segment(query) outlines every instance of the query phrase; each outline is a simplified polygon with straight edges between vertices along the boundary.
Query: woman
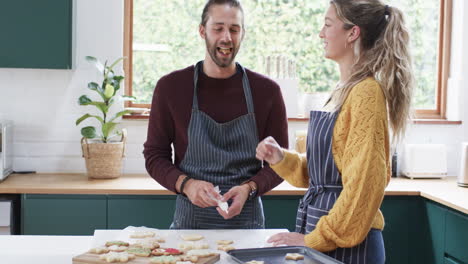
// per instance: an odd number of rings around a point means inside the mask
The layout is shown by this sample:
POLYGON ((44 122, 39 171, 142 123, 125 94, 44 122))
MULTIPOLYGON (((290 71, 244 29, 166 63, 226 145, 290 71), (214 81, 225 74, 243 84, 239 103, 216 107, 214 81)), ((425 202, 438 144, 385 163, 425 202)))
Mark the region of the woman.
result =
POLYGON ((281 148, 272 137, 264 139, 257 147, 257 158, 268 162, 279 175, 293 185, 299 187, 308 187, 308 191, 300 202, 297 214, 296 232, 276 234, 267 241, 276 245, 304 245, 323 252, 345 263, 385 263, 385 252, 381 230, 384 226, 384 219, 379 209, 384 196, 384 191, 390 178, 390 150, 388 120, 392 129, 393 139, 399 139, 404 133, 409 114, 413 82, 413 78, 409 53, 409 36, 404 24, 402 12, 396 8, 382 4, 380 0, 333 0, 326 13, 325 23, 319 35, 324 41, 325 57, 338 62, 340 73, 340 81, 327 104, 328 112, 311 111, 307 142, 307 155, 303 156, 281 148))

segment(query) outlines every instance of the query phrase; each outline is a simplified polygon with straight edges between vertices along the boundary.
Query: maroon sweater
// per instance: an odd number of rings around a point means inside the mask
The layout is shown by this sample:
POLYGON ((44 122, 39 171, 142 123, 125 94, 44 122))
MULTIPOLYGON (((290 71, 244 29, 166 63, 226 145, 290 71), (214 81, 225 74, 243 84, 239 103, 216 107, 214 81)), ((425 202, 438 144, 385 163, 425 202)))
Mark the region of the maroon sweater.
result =
MULTIPOLYGON (((185 173, 177 167, 183 159, 187 148, 188 140, 188 127, 191 116, 194 85, 193 87, 194 65, 184 69, 173 72, 161 78, 157 83, 153 97, 148 129, 147 140, 144 145, 145 162, 148 173, 160 184, 171 191, 176 192, 175 185, 178 177, 185 173), (175 165, 172 161, 171 143, 174 143, 175 157, 175 165)), ((272 80, 264 76, 246 69, 251 88, 259 141, 268 136, 274 137, 282 147, 288 148, 287 121, 284 103, 279 86, 272 80)), ((247 107, 242 86, 242 74, 238 72, 227 79, 219 79, 211 78, 200 72, 198 83, 198 95, 199 109, 207 114, 217 122, 222 123, 232 120, 247 113, 247 107)), ((251 180, 255 181, 258 187, 258 195, 265 193, 279 184, 283 180, 266 164, 251 180)))

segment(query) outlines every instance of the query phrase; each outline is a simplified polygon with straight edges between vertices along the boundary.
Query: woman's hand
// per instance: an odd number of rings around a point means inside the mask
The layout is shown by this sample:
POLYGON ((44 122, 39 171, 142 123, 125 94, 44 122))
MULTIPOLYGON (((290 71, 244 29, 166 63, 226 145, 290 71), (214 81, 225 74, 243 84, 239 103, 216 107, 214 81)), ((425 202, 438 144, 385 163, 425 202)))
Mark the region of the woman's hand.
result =
POLYGON ((275 165, 276 164, 282 160, 284 156, 282 148, 279 145, 273 137, 269 136, 259 143, 256 149, 256 158, 260 160, 263 160, 267 162, 271 165, 275 165))
POLYGON ((285 233, 280 233, 276 234, 269 238, 267 242, 273 244, 273 246, 283 245, 292 246, 305 246, 305 242, 304 239, 305 235, 300 233, 292 232, 283 232, 285 233))

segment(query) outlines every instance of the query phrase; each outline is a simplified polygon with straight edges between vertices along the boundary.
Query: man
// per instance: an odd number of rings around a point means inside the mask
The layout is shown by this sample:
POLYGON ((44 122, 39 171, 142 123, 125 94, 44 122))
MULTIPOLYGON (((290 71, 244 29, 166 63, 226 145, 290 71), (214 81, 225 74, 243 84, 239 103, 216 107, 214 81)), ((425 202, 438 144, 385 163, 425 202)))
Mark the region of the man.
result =
POLYGON ((284 104, 279 87, 275 82, 261 75, 245 69, 234 61, 244 36, 243 10, 238 0, 209 0, 205 5, 199 30, 200 36, 206 41, 206 52, 205 59, 195 65, 169 74, 161 78, 156 85, 149 122, 147 141, 144 145, 144 154, 148 173, 165 188, 178 193, 174 218, 171 228, 179 229, 252 228, 264 228, 263 206, 259 196, 272 189, 282 181, 266 163, 264 167, 256 158, 256 147, 260 139, 270 136, 277 138, 280 145, 287 148, 287 121, 284 104), (217 199, 230 202, 230 206, 227 212, 217 207, 217 199), (175 152, 175 160, 173 165, 171 143, 175 152), (214 186, 219 186, 222 196, 215 191, 214 186))

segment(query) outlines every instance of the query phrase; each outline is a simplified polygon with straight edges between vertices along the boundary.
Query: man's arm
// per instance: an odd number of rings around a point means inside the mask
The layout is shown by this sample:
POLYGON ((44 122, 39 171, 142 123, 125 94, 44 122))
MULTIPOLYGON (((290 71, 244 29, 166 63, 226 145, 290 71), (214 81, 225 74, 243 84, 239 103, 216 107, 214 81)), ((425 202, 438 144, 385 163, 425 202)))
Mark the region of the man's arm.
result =
MULTIPOLYGON (((281 92, 279 87, 275 85, 273 101, 269 113, 264 131, 258 131, 260 139, 261 140, 271 135, 278 143, 282 147, 286 149, 288 148, 288 128, 286 110, 281 92)), ((257 196, 262 195, 280 184, 283 180, 270 168, 269 164, 264 163, 264 167, 255 175, 250 179, 255 182, 257 186, 257 196)), ((260 105, 255 107, 261 107, 260 105)))
POLYGON ((172 157, 172 150, 171 145, 174 140, 175 131, 174 130, 174 123, 172 119, 172 115, 168 106, 170 101, 166 80, 163 76, 157 83, 153 96, 151 110, 148 125, 147 141, 144 144, 144 148, 143 152, 145 159, 145 164, 148 174, 164 187, 174 192, 177 192, 175 185, 178 179, 183 173, 173 164, 172 157))

